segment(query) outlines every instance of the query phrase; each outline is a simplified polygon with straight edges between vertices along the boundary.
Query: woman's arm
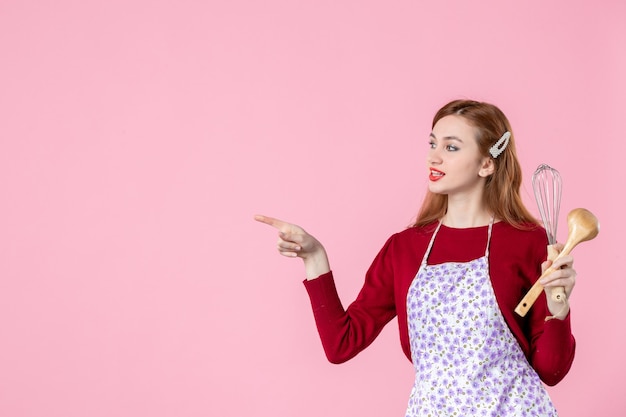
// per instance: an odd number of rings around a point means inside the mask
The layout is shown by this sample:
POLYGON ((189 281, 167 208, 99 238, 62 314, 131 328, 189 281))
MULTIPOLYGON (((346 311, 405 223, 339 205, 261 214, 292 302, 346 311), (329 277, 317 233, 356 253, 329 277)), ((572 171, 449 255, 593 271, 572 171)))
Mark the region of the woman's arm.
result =
POLYGON ((397 315, 394 292, 394 276, 390 253, 391 237, 373 261, 366 274, 364 283, 356 299, 345 310, 337 294, 332 272, 323 275, 318 279, 305 281, 305 286, 309 295, 317 327, 325 353, 329 361, 333 363, 342 363, 348 361, 370 345, 380 333, 386 324, 397 315))
POLYGON ((333 363, 342 363, 352 358, 372 343, 382 329, 396 314, 393 286, 393 273, 391 263, 387 253, 392 238, 387 243, 374 260, 366 275, 365 282, 356 300, 344 309, 337 292, 325 250, 318 240, 298 226, 265 216, 255 216, 256 220, 279 229, 278 250, 282 255, 289 257, 299 257, 303 259, 306 273, 305 287, 308 293, 321 342, 328 360, 333 363))
MULTIPOLYGON (((568 299, 575 285, 576 273, 573 267, 573 256, 564 256, 553 264, 549 261, 543 262, 541 270, 545 271, 549 266, 554 266, 556 271, 541 280, 545 290, 546 301, 539 302, 531 311, 530 321, 531 331, 531 363, 543 381, 548 385, 555 385, 562 380, 569 371, 573 362, 576 343, 572 334, 568 302, 559 302, 552 300, 551 294, 553 289, 557 287, 564 287, 568 299)), ((557 250, 562 249, 562 245, 558 245, 557 250)))

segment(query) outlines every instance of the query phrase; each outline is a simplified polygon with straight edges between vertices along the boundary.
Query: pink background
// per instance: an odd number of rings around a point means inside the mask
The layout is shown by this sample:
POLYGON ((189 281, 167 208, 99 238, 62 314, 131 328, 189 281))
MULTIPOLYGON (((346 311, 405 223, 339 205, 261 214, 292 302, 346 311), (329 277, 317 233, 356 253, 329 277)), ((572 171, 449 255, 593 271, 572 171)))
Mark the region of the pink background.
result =
POLYGON ((624 190, 624 105, 626 98, 626 5, 623 1, 437 2, 403 1, 222 1, 162 0, 56 1, 1 0, 0 13, 0 415, 9 417, 188 416, 402 416, 412 381, 412 367, 400 351, 395 320, 369 349, 347 364, 336 366, 325 361, 303 286, 302 262, 284 259, 275 252, 275 232, 251 219, 258 212, 301 224, 326 244, 344 302, 354 299, 369 264, 388 236, 411 223, 426 189, 425 158, 431 117, 442 104, 454 98, 469 97, 499 104, 513 123, 525 172, 524 199, 536 214, 529 176, 543 161, 557 168, 565 181, 558 237, 565 241, 567 211, 580 205, 592 210, 603 222, 600 237, 575 249, 579 280, 572 301, 578 352, 572 371, 561 384, 549 390, 562 416, 624 415, 625 329, 620 313, 625 293, 620 195, 624 190))

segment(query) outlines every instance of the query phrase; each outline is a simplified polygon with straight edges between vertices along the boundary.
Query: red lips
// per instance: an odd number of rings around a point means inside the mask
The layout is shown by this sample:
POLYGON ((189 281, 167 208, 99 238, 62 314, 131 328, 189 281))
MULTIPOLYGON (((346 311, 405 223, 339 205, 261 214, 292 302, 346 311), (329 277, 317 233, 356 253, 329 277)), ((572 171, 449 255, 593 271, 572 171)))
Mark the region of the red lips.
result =
POLYGON ((430 168, 430 172, 429 179, 432 181, 437 181, 444 177, 445 175, 445 173, 436 169, 432 168, 430 168))

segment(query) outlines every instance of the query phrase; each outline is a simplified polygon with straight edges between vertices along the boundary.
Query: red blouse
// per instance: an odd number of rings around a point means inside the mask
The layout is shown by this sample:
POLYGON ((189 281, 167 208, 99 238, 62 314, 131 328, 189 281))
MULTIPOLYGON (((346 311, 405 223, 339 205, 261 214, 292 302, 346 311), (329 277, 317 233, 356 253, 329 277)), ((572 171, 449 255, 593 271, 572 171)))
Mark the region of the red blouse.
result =
MULTIPOLYGON (((333 363, 345 362, 370 345, 387 323, 397 315, 402 350, 410 361, 411 357, 407 325, 406 300, 408 289, 418 270, 436 224, 421 228, 410 228, 391 236, 375 258, 366 275, 364 284, 355 301, 344 309, 337 293, 332 272, 304 282, 310 298, 319 334, 328 360, 333 363)), ((544 230, 539 227, 528 230, 519 230, 504 222, 494 223, 489 251, 489 264, 490 276, 495 295, 506 322, 518 341, 528 360, 543 381, 549 385, 555 385, 567 374, 573 361, 575 350, 575 340, 571 332, 570 315, 563 320, 554 319, 546 322, 545 317, 550 315, 543 293, 524 318, 519 316, 513 311, 527 291, 541 274, 541 264, 546 258, 547 237, 544 230)), ((462 229, 449 228, 443 225, 437 235, 427 264, 437 264, 445 262, 465 262, 484 256, 487 243, 488 226, 462 229)))

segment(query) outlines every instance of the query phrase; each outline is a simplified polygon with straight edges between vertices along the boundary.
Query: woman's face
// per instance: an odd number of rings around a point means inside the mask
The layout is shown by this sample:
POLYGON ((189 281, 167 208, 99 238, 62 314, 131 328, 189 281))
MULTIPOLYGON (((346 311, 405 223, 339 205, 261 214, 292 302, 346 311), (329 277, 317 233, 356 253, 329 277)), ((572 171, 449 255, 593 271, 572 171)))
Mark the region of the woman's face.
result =
POLYGON ((430 136, 430 148, 427 159, 427 164, 429 171, 429 190, 436 194, 460 195, 467 193, 482 193, 485 178, 493 172, 493 162, 490 158, 481 155, 476 141, 477 133, 476 128, 469 124, 462 116, 452 115, 441 118, 435 125, 430 136))

